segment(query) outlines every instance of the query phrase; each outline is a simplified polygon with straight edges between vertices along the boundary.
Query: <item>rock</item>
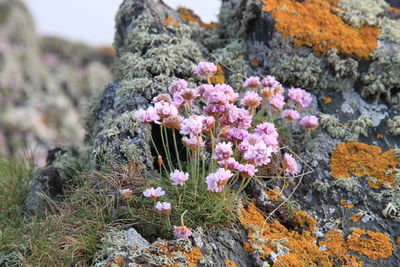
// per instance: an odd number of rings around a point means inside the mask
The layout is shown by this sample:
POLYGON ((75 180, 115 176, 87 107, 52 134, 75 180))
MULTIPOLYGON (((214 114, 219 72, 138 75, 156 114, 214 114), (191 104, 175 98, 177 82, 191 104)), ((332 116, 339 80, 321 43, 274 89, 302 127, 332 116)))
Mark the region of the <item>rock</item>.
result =
POLYGON ((125 246, 133 248, 136 248, 145 247, 149 245, 148 241, 141 236, 134 228, 130 228, 126 231, 125 242, 125 246))
MULTIPOLYGON (((330 166, 333 150, 344 141, 358 141, 379 146, 384 152, 398 144, 398 137, 381 138, 387 130, 386 119, 400 115, 397 106, 399 102, 398 63, 400 44, 396 38, 396 31, 389 31, 385 26, 398 25, 396 19, 387 17, 381 18, 374 10, 381 8, 388 9, 387 2, 373 1, 373 5, 357 12, 368 16, 349 15, 345 8, 337 14, 331 11, 336 8, 332 1, 318 1, 318 9, 313 9, 342 26, 343 34, 349 34, 351 41, 358 42, 352 46, 344 45, 330 29, 318 32, 320 25, 312 25, 316 21, 302 14, 301 6, 312 1, 269 1, 268 7, 263 3, 267 1, 244 0, 226 0, 222 2, 219 18, 219 28, 210 28, 198 22, 186 23, 183 16, 156 0, 125 0, 118 13, 115 43, 117 56, 116 75, 93 107, 87 126, 90 138, 92 160, 99 169, 110 163, 125 161, 138 163, 147 170, 152 170, 155 156, 149 145, 149 136, 153 133, 137 122, 133 115, 136 110, 147 107, 154 96, 167 90, 169 83, 178 78, 188 79, 191 87, 199 85, 202 81, 191 77, 192 66, 204 58, 221 65, 224 71, 224 80, 241 93, 243 80, 250 75, 275 75, 288 87, 301 87, 314 93, 314 105, 303 114, 320 114, 322 127, 312 133, 312 137, 305 142, 300 128, 293 128, 294 132, 302 134, 294 139, 294 147, 304 172, 312 171, 303 177, 301 184, 297 178, 288 179, 281 199, 286 206, 281 208, 265 194, 265 188, 283 188, 283 182, 276 179, 263 186, 253 182, 247 191, 250 197, 258 198, 258 207, 265 216, 274 216, 287 231, 302 236, 304 228, 289 215, 290 209, 306 211, 307 218, 316 222, 315 229, 310 233, 316 241, 312 245, 316 251, 328 251, 328 247, 318 245, 331 230, 339 230, 343 235, 343 240, 352 240, 359 229, 372 231, 370 236, 384 236, 384 245, 394 250, 389 256, 375 259, 355 246, 349 249, 349 255, 354 255, 366 265, 381 266, 395 266, 400 256, 394 245, 399 231, 398 214, 400 207, 397 169, 384 176, 396 175, 396 186, 385 185, 378 188, 370 187, 376 177, 357 177, 350 173, 348 179, 333 178, 330 166), (300 8, 286 16, 296 14, 295 23, 288 23, 279 28, 277 24, 285 18, 277 17, 270 5, 275 5, 284 12, 289 4, 300 8), (370 23, 371 38, 364 41, 365 35, 359 33, 359 28, 351 28, 352 18, 370 23), (313 36, 318 36, 322 32, 332 33, 331 40, 309 40, 313 36), (297 31, 302 25, 311 25, 308 29, 317 30, 314 35, 297 31), (354 215, 362 216, 357 222, 349 218, 354 215), (376 35, 380 26, 386 34, 376 35), (175 26, 167 21, 175 21, 181 26, 175 26)), ((198 232, 193 234, 193 243, 161 240, 151 245, 157 253, 156 244, 179 246, 187 253, 197 247, 203 255, 198 264, 222 266, 230 259, 239 266, 267 266, 284 258, 307 259, 307 255, 296 255, 285 245, 286 239, 274 241, 277 248, 265 258, 256 251, 252 256, 242 247, 247 237, 240 225, 238 231, 198 232)), ((128 252, 124 249, 124 258, 129 262, 142 262, 146 264, 170 264, 176 261, 187 264, 179 255, 171 261, 154 253, 145 256, 142 251, 128 252)), ((249 232, 258 230, 246 228, 249 232)))
POLYGON ((54 148, 48 152, 46 167, 36 170, 29 184, 29 191, 25 203, 25 207, 30 214, 37 214, 44 211, 48 207, 46 199, 49 198, 54 201, 64 194, 64 187, 67 182, 81 170, 78 161, 78 157, 74 151, 62 149, 63 148, 54 148))

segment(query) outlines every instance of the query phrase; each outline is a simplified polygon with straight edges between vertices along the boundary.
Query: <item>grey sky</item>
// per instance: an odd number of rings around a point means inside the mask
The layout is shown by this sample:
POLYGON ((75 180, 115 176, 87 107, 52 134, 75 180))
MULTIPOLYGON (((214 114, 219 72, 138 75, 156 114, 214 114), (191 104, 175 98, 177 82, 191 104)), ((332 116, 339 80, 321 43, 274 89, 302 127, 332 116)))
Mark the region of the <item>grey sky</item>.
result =
MULTIPOLYGON (((104 45, 112 43, 114 34, 114 17, 122 0, 25 0, 35 19, 36 27, 39 32, 43 34, 59 36, 96 45, 104 45)), ((220 0, 165 0, 163 1, 172 7, 182 5, 191 8, 206 22, 215 21, 219 10, 220 0)))

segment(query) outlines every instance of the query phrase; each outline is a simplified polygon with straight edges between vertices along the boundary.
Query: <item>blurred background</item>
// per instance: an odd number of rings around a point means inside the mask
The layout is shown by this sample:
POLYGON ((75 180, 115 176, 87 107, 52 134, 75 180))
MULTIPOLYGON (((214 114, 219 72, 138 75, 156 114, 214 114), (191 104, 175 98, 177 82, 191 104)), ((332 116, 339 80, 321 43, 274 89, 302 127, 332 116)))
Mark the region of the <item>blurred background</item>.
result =
MULTIPOLYGON (((83 121, 88 109, 90 99, 99 94, 106 84, 112 79, 110 71, 115 53, 112 47, 114 32, 114 17, 122 0, 0 0, 0 157, 12 157, 22 152, 34 155, 37 164, 41 166, 45 164, 48 149, 57 146, 82 146, 85 134, 83 121)), ((220 0, 165 0, 166 4, 172 7, 183 6, 193 9, 205 22, 216 21, 220 0)))

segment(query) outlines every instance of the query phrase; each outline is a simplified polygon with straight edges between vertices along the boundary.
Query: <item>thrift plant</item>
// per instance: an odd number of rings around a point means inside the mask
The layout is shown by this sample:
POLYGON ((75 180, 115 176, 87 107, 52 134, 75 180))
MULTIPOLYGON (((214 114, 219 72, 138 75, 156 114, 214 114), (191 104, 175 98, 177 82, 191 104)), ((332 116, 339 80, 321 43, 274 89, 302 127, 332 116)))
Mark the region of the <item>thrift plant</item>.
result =
MULTIPOLYGON (((230 86, 226 84, 213 85, 209 82, 212 75, 218 70, 214 63, 200 62, 194 70, 195 75, 203 76, 208 82, 194 89, 189 88, 187 81, 180 79, 170 84, 169 92, 155 96, 151 102, 155 105, 143 110, 138 110, 135 115, 138 120, 147 124, 149 131, 157 124, 160 130, 164 159, 161 155, 160 148, 151 137, 156 152, 160 178, 154 182, 157 187, 144 190, 143 195, 152 203, 155 214, 153 218, 163 222, 176 238, 188 239, 192 232, 188 226, 195 227, 202 223, 208 226, 222 222, 229 222, 229 216, 240 194, 255 176, 260 167, 270 164, 272 155, 281 153, 277 126, 289 126, 299 120, 301 112, 311 104, 312 95, 300 88, 289 88, 286 100, 284 87, 272 75, 263 78, 251 76, 244 83, 244 87, 249 89, 240 99, 239 94, 230 86), (191 108, 195 103, 202 108, 201 114, 194 113, 191 108), (177 145, 182 143, 184 147, 177 145)), ((298 166, 292 155, 284 152, 281 175, 293 176, 298 174, 298 166)), ((318 126, 318 118, 314 116, 306 116, 300 119, 300 125, 304 127, 307 135, 318 126)), ((131 191, 124 190, 120 192, 123 198, 130 197, 131 191)))

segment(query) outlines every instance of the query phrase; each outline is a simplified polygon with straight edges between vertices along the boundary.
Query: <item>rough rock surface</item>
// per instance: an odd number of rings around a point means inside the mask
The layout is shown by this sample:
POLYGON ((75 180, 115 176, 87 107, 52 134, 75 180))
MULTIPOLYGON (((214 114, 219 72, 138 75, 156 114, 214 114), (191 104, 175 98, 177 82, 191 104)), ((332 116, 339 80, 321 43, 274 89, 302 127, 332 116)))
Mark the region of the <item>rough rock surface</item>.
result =
MULTIPOLYGON (((349 55, 333 49, 324 54, 315 54, 311 46, 297 46, 293 37, 285 38, 276 28, 276 20, 271 12, 266 12, 264 4, 278 1, 232 0, 222 1, 218 27, 210 29, 195 23, 185 23, 184 18, 158 0, 125 0, 117 16, 117 30, 115 41, 118 59, 114 81, 110 83, 93 109, 88 125, 93 163, 100 168, 109 162, 133 161, 148 169, 152 168, 153 162, 146 128, 138 123, 132 116, 134 111, 147 106, 154 95, 167 90, 169 83, 177 78, 187 78, 193 87, 201 81, 190 79, 192 67, 204 58, 221 65, 224 69, 226 81, 239 91, 246 76, 258 74, 264 76, 270 74, 277 76, 287 87, 300 87, 313 92, 316 105, 308 112, 321 115, 321 128, 314 132, 311 140, 304 144, 304 140, 298 140, 300 145, 295 149, 301 159, 303 170, 311 168, 312 172, 306 175, 297 188, 297 180, 292 180, 283 192, 286 198, 296 189, 290 200, 295 207, 306 211, 317 221, 317 229, 314 233, 319 243, 330 230, 341 230, 345 240, 351 240, 351 235, 357 228, 382 233, 389 238, 393 251, 389 257, 373 259, 361 253, 361 248, 354 248, 350 254, 359 258, 367 266, 396 266, 400 260, 399 250, 396 243, 400 231, 399 216, 399 179, 395 168, 396 178, 394 186, 385 185, 377 188, 370 187, 376 177, 357 177, 351 173, 348 179, 332 179, 330 165, 333 150, 344 141, 356 141, 381 147, 384 152, 400 144, 398 137, 387 135, 387 120, 399 114, 398 104, 400 44, 392 40, 397 31, 389 31, 377 37, 377 48, 364 58, 356 53, 349 55), (164 23, 172 16, 179 26, 164 23), (360 219, 354 221, 349 218, 356 214, 360 219)), ((194 233, 193 244, 200 247, 207 265, 223 266, 225 260, 231 260, 239 266, 268 266, 279 261, 275 253, 264 259, 248 255, 242 244, 246 238, 239 229, 237 236, 230 233, 208 233, 199 240, 194 233)), ((267 217, 278 205, 266 197, 265 188, 254 183, 247 192, 258 199, 257 204, 267 217)), ((374 18, 367 24, 384 29, 388 25, 397 25, 399 21, 368 9, 358 11, 369 16, 354 19, 374 18)), ((373 1, 382 11, 391 10, 385 1, 373 1)), ((282 187, 281 181, 269 181, 268 187, 282 187)), ((274 215, 280 220, 285 219, 280 209, 274 215)), ((132 253, 126 252, 123 257, 135 261, 132 253)), ((282 250, 280 256, 292 255, 280 246, 282 250)), ((307 1, 284 0, 301 5, 307 1)), ((344 12, 342 20, 350 15, 344 12)), ((115 251, 108 256, 115 257, 115 251)))
POLYGON ((101 90, 111 78, 110 68, 113 49, 98 49, 56 38, 46 37, 40 37, 35 31, 33 19, 22 1, 16 0, 11 1, 3 0, 0 3, 0 130, 0 156, 12 156, 19 153, 21 149, 28 149, 37 156, 37 162, 41 165, 45 164, 47 150, 57 145, 82 145, 84 134, 81 116, 89 103, 89 97, 101 90))

